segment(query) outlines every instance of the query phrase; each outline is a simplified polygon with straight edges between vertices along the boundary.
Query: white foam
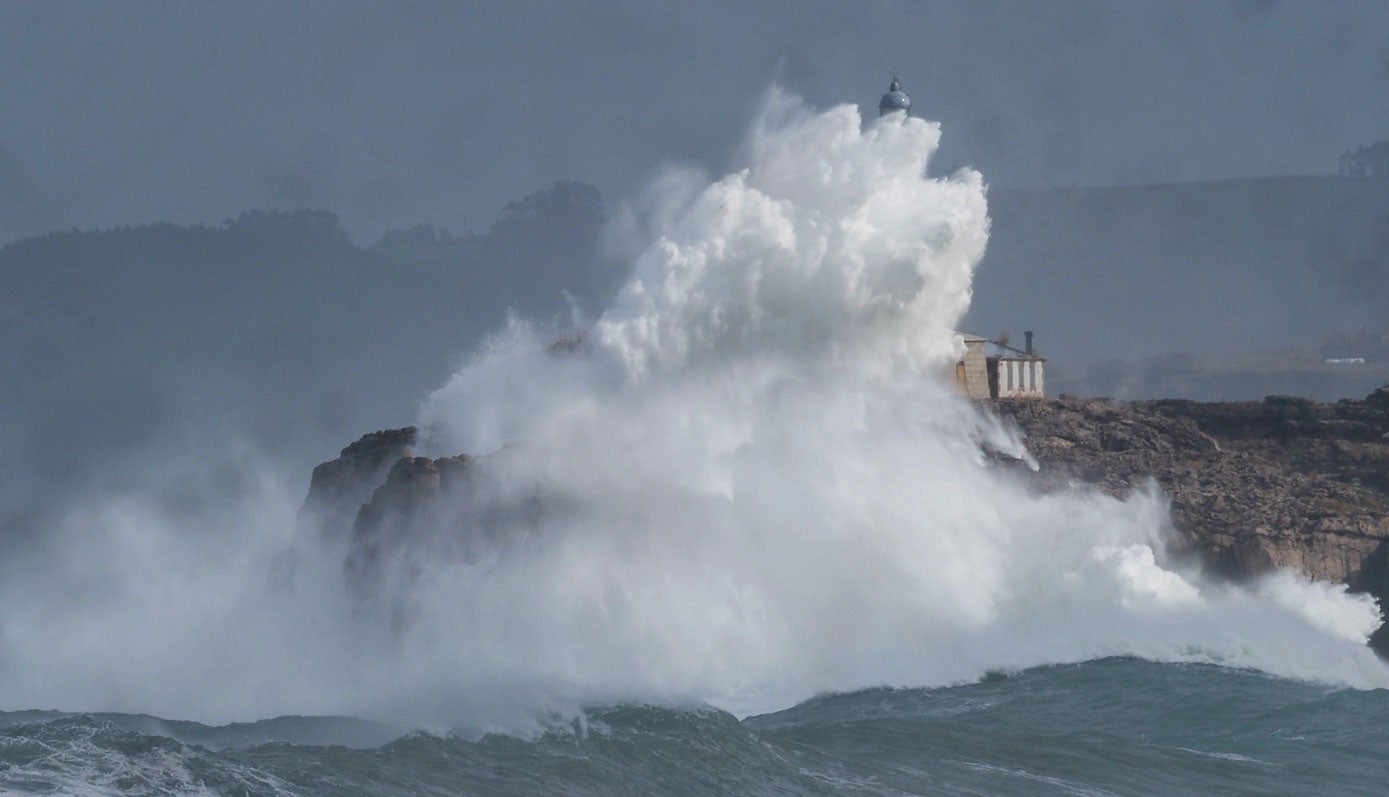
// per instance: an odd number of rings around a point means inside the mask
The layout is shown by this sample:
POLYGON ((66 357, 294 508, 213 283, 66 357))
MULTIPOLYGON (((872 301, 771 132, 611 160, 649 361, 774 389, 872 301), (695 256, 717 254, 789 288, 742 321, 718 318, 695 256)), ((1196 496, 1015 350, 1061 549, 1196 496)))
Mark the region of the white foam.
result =
MULTIPOLYGON (((1379 614, 1369 600, 1283 575, 1252 591, 1216 586, 1165 561, 1160 544, 1168 508, 1161 496, 1143 492, 1123 501, 1082 491, 1039 498, 980 456, 979 441, 1021 452, 1002 426, 952 395, 942 379, 959 353, 953 332, 970 299, 970 276, 987 240, 986 191, 978 173, 925 177, 940 130, 920 118, 862 121, 849 105, 816 113, 775 92, 745 146, 745 167, 693 190, 688 176, 658 184, 653 212, 635 212, 650 236, 619 299, 590 328, 584 357, 555 357, 546 351, 554 338, 516 320, 428 399, 420 416, 435 454, 484 453, 493 497, 545 495, 547 512, 503 550, 468 564, 427 545, 384 564, 385 602, 407 606, 414 621, 404 631, 388 622, 389 607, 354 608, 343 590, 343 549, 299 541, 305 559, 292 594, 269 591, 263 573, 283 545, 295 498, 269 484, 252 483, 215 518, 186 519, 143 499, 97 500, 98 511, 69 513, 49 564, 72 557, 62 569, 8 575, 0 637, 0 704, 136 710, 215 721, 295 713, 348 713, 494 728, 610 700, 704 701, 741 713, 780 708, 819 692, 885 684, 927 686, 975 679, 988 671, 1122 654, 1177 661, 1213 661, 1357 687, 1389 686, 1389 671, 1362 645, 1379 614), (116 533, 83 538, 88 526, 116 533)), ((447 526, 433 531, 441 542, 461 531, 447 526)))

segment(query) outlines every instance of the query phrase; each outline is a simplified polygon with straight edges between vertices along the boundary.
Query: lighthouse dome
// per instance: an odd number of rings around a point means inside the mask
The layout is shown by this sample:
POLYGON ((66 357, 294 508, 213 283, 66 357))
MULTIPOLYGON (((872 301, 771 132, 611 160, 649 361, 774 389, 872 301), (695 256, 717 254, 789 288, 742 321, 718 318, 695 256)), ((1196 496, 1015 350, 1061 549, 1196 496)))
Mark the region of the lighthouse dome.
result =
POLYGON ((909 97, 901 88, 899 80, 894 75, 887 92, 882 96, 879 106, 880 117, 893 112, 901 111, 910 116, 911 102, 909 97))

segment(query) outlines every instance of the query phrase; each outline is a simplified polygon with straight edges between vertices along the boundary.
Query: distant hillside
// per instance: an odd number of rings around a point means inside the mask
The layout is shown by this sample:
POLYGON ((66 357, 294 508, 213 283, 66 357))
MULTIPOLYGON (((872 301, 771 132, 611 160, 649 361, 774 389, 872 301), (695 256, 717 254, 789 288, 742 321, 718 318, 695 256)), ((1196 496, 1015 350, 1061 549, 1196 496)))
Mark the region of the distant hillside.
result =
MULTIPOLYGON (((162 435, 221 424, 307 468, 355 429, 393 426, 415 417, 415 403, 512 310, 565 326, 571 300, 591 310, 602 305, 624 274, 598 254, 605 211, 595 188, 560 183, 509 205, 490 230, 456 237, 427 227, 393 231, 372 247, 355 246, 328 211, 249 212, 214 228, 157 224, 103 231, 56 233, 0 247, 0 366, 8 378, 0 406, 0 527, 7 494, 74 482, 162 435)), ((1386 380, 1379 365, 1329 367, 1318 359, 1326 338, 1341 357, 1389 325, 1389 179, 1273 178, 1183 185, 993 192, 991 244, 976 281, 974 307, 962 328, 988 335, 1034 329, 1040 351, 1051 358, 1050 390, 1095 395, 1249 398, 1279 391, 1330 398, 1362 395, 1386 380), (1259 354, 1272 349, 1298 350, 1297 360, 1259 354)))
MULTIPOLYGON (((1278 348, 1316 352, 1329 333, 1389 326, 1389 179, 1286 177, 1156 186, 991 192, 993 226, 989 250, 976 275, 974 305, 963 327, 987 335, 1035 329, 1040 350, 1051 358, 1061 382, 1053 386, 1084 394, 1105 390, 1102 385, 1086 385, 1085 374, 1094 363, 1185 353, 1195 357, 1278 348)), ((1346 395, 1363 395, 1366 388, 1358 383, 1346 386, 1346 395)), ((1164 390, 1161 381, 1144 389, 1164 390)))
POLYGON ((486 232, 455 237, 425 227, 390 233, 371 249, 353 246, 334 215, 325 211, 249 212, 216 227, 156 224, 101 231, 56 233, 0 247, 0 363, 7 378, 0 396, 0 444, 10 465, 0 465, 0 502, 20 482, 47 490, 103 468, 108 455, 125 455, 172 429, 229 428, 289 458, 321 459, 324 439, 333 443, 347 431, 410 420, 424 392, 441 384, 463 355, 504 322, 509 309, 535 319, 568 319, 571 300, 591 311, 603 303, 622 275, 598 257, 604 210, 596 188, 578 184, 559 184, 507 206, 498 221, 486 232))

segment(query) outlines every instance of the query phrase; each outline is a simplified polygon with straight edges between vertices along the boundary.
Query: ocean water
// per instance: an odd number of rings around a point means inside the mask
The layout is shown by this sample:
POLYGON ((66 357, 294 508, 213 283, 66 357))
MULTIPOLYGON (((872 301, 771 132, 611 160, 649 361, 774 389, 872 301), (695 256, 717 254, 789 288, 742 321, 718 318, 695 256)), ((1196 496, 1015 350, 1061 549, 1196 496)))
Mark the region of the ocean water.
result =
POLYGON ((338 718, 267 721, 222 729, 130 715, 68 715, 0 714, 0 790, 21 794, 226 795, 721 794, 776 795, 864 794, 1035 795, 1243 794, 1257 795, 1384 794, 1389 748, 1389 692, 1326 687, 1215 665, 1151 663, 1126 657, 991 675, 978 683, 934 689, 874 689, 820 696, 783 711, 740 719, 718 709, 627 704, 590 709, 531 736, 486 735, 479 738, 417 731, 398 735, 384 726, 338 718))

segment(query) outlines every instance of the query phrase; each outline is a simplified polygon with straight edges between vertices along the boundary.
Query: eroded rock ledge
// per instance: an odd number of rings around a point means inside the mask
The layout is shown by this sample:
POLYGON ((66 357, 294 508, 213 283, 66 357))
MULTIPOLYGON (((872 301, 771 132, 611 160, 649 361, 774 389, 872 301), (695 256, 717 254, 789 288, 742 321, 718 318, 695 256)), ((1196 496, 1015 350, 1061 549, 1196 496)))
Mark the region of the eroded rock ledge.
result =
MULTIPOLYGON (((1065 489, 1080 481, 1120 496, 1153 481, 1171 498, 1177 545, 1199 553, 1211 571, 1235 580, 1248 579, 1278 568, 1291 568, 1317 579, 1348 584, 1355 591, 1369 592, 1389 606, 1389 389, 1387 385, 1363 399, 1324 403, 1279 395, 1253 402, 1208 403, 1180 400, 1117 402, 1101 399, 994 402, 991 409, 1023 430, 1028 448, 1042 467, 1028 477, 1039 490, 1065 489)), ((1371 643, 1383 654, 1389 651, 1389 634, 1382 628, 1371 643)))
MULTIPOLYGON (((1176 548, 1198 554, 1212 572, 1240 581, 1283 567, 1372 594, 1389 606, 1389 389, 1386 385, 1364 399, 1325 403, 1276 395, 1257 402, 1205 403, 1181 400, 1118 402, 1102 399, 987 401, 988 409, 1018 426, 1041 469, 1017 468, 1039 491, 1064 490, 1084 483, 1120 496, 1154 482, 1171 497, 1176 548)), ((300 521, 325 536, 344 535, 350 540, 346 571, 358 595, 371 595, 376 571, 405 547, 424 543, 432 554, 471 559, 513 531, 535 526, 541 515, 564 503, 539 491, 516 493, 487 486, 486 465, 463 456, 434 459, 413 456, 414 427, 371 433, 344 449, 339 458, 316 467, 300 521)), ((1389 653, 1388 625, 1371 642, 1383 654, 1389 653)), ((999 467, 1012 466, 999 456, 999 467)))

